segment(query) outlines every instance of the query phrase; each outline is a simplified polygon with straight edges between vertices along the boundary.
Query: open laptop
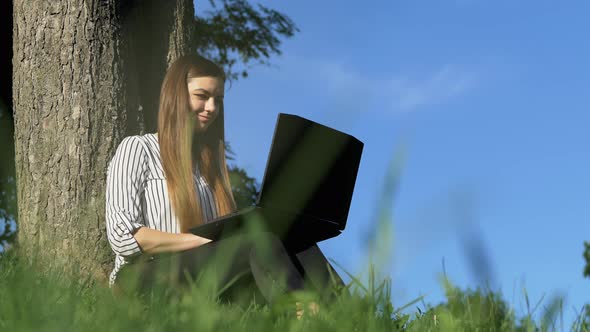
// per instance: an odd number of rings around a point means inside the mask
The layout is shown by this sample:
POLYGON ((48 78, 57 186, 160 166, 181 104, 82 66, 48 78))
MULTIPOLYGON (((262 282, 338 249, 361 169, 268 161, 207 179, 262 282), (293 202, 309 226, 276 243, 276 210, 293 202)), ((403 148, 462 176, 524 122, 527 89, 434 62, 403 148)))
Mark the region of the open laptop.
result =
POLYGON ((339 235, 345 228, 363 147, 363 143, 352 136, 296 115, 279 113, 260 192, 254 205, 231 214, 225 215, 189 230, 194 234, 214 240, 240 232, 252 230, 252 223, 257 223, 257 228, 275 233, 285 241, 307 239, 311 242, 317 242, 339 235))

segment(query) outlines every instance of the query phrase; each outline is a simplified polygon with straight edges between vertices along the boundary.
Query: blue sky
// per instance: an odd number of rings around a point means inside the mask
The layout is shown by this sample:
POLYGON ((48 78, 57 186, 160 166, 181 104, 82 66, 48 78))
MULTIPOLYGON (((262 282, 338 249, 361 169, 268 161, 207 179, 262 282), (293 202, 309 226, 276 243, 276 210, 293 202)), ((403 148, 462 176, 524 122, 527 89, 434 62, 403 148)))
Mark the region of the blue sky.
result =
MULTIPOLYGON (((474 271, 470 258, 474 252, 483 252, 489 263, 488 276, 518 313, 526 311, 521 287, 526 287, 532 302, 558 294, 566 296, 565 317, 568 326, 584 302, 590 302, 590 280, 583 278, 583 240, 590 240, 590 155, 587 148, 590 141, 590 38, 589 1, 485 1, 481 0, 427 1, 421 0, 357 2, 303 1, 261 1, 291 17, 302 31, 282 44, 283 56, 271 58, 272 67, 251 67, 250 78, 236 82, 226 93, 226 135, 237 155, 237 162, 260 181, 263 174, 277 112, 297 114, 348 133, 365 143, 347 228, 341 236, 319 244, 323 251, 356 275, 365 269, 367 234, 373 226, 385 175, 396 150, 404 153, 399 189, 393 202, 392 252, 384 273, 392 277, 394 305, 402 305, 421 295, 434 304, 444 299, 438 278, 444 260, 448 277, 462 287, 476 287, 484 276, 474 271)), ((206 8, 204 1, 195 3, 197 12, 206 8)))

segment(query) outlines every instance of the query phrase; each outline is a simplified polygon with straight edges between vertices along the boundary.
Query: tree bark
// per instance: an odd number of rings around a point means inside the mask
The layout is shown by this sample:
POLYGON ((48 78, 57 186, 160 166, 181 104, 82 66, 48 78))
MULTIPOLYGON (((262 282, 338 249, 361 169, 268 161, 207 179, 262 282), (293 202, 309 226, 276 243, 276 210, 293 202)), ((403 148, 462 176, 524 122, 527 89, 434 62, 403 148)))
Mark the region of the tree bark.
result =
POLYGON ((34 1, 14 0, 13 47, 13 100, 15 120, 15 141, 19 231, 18 246, 23 254, 36 258, 47 266, 58 266, 103 280, 112 267, 113 257, 106 238, 104 215, 106 169, 117 146, 124 136, 155 131, 160 84, 167 68, 176 57, 189 51, 192 31, 191 25, 194 9, 191 1, 126 1, 102 0, 34 1))
POLYGON ((192 1, 182 0, 173 1, 157 0, 127 1, 122 9, 122 24, 126 50, 124 54, 126 69, 129 74, 127 93, 129 101, 128 113, 134 120, 129 123, 131 131, 146 132, 155 132, 157 128, 157 115, 161 83, 168 67, 181 55, 189 53, 194 42, 194 7, 192 1), (134 128, 135 124, 140 127, 134 128))

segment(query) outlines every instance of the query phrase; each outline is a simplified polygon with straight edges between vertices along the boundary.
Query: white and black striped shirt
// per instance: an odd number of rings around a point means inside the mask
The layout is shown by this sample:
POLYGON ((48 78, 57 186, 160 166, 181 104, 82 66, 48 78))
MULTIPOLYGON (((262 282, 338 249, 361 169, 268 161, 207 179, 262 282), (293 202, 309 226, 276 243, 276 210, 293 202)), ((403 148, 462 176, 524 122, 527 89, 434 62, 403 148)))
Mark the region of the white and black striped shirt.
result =
MULTIPOLYGON (((133 235, 140 227, 147 227, 158 230, 173 233, 180 233, 178 222, 171 205, 168 194, 167 186, 161 161, 159 145, 156 134, 147 134, 142 136, 130 136, 123 139, 108 166, 106 189, 106 222, 107 236, 112 249, 116 255, 115 266, 110 275, 109 285, 112 286, 121 267, 130 262, 132 257, 142 254, 141 249, 133 235)), ((217 218, 217 212, 213 195, 204 177, 199 174, 197 166, 193 179, 199 196, 205 222, 217 218)))

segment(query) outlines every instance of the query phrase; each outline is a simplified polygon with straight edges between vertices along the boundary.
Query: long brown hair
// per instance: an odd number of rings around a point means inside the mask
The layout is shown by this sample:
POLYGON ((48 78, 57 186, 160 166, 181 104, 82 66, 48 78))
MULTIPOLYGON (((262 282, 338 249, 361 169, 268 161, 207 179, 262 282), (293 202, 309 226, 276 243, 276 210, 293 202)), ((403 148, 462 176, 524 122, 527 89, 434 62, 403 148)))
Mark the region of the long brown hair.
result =
POLYGON ((166 74, 161 87, 158 120, 158 136, 162 162, 166 179, 169 196, 173 209, 178 220, 181 232, 186 232, 191 228, 204 223, 202 209, 195 188, 193 177, 193 152, 196 157, 197 166, 213 191, 219 217, 236 210, 236 206, 231 189, 225 157, 224 134, 224 111, 222 103, 217 118, 204 133, 195 133, 192 125, 189 98, 187 80, 191 78, 208 76, 218 78, 225 82, 225 74, 221 68, 209 60, 198 55, 186 55, 180 57, 171 65, 166 74))

